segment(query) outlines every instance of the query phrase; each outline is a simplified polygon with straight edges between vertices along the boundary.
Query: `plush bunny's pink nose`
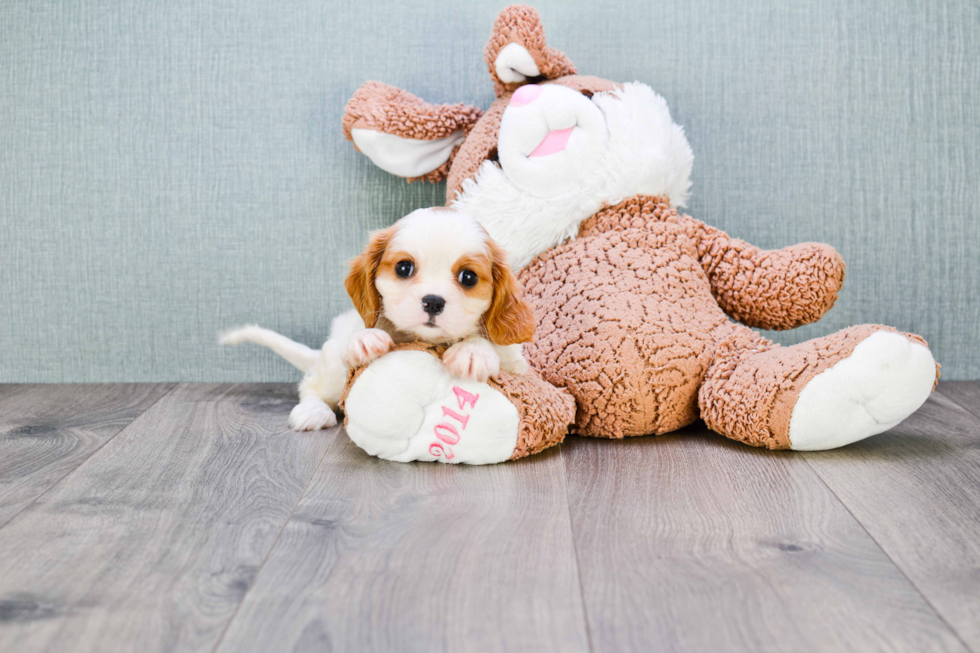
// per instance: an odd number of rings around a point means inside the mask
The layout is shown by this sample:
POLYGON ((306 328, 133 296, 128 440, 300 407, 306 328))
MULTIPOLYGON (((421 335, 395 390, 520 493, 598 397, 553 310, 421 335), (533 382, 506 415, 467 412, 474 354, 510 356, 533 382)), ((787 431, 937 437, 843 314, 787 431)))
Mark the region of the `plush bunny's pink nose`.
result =
POLYGON ((517 107, 524 106, 532 103, 539 97, 542 92, 542 86, 531 84, 527 84, 517 89, 512 96, 509 105, 517 107))

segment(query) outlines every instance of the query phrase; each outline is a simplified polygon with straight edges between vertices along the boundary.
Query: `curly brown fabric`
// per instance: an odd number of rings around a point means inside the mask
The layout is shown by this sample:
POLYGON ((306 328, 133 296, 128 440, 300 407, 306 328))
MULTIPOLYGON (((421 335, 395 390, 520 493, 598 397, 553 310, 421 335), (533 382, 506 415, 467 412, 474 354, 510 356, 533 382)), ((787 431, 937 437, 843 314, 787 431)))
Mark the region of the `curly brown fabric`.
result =
MULTIPOLYGON (((722 331, 715 358, 700 389, 698 401, 702 418, 709 428, 730 438, 753 446, 771 449, 790 449, 789 425, 793 408, 802 390, 813 377, 851 355, 856 346, 873 334, 882 331, 901 333, 894 328, 880 325, 860 325, 789 347, 776 345, 746 327, 732 324, 722 331)), ((910 340, 926 345, 922 338, 913 334, 903 333, 910 340)))
MULTIPOLYGON (((407 138, 430 140, 447 137, 459 130, 468 133, 482 116, 482 110, 463 103, 435 105, 427 103, 411 93, 380 82, 370 81, 362 85, 347 103, 342 121, 343 132, 347 140, 354 141, 350 132, 354 129, 369 129, 407 138)), ((450 157, 442 166, 420 177, 409 178, 409 181, 420 180, 433 182, 445 179, 452 163, 453 157, 461 149, 457 146, 450 157)))
MULTIPOLYGON (((510 460, 526 457, 562 442, 575 418, 575 403, 573 397, 565 390, 545 382, 532 370, 521 376, 502 371, 498 380, 490 379, 487 384, 499 391, 513 403, 518 412, 519 421, 517 442, 510 460)), ((390 351, 427 351, 440 358, 449 347, 422 342, 415 342, 396 346, 390 351)), ((348 370, 347 382, 338 405, 342 410, 352 387, 368 365, 348 370)), ((346 414, 343 425, 347 426, 348 420, 346 414)))
POLYGON ((608 210, 583 225, 584 236, 545 252, 519 273, 528 300, 534 306, 538 325, 533 342, 525 346, 525 355, 546 381, 568 388, 578 403, 575 432, 585 435, 610 438, 668 432, 688 424, 698 418, 697 391, 714 355, 714 330, 728 320, 712 296, 708 280, 698 260, 695 243, 678 223, 646 221, 627 211, 616 221, 608 210), (631 225, 636 219, 646 226, 638 229, 631 225))
POLYGON ((771 448, 789 448, 789 416, 802 387, 818 373, 847 357, 859 341, 886 327, 866 325, 784 349, 724 315, 731 305, 763 311, 751 317, 754 323, 785 324, 792 320, 816 319, 833 303, 842 275, 835 266, 840 260, 830 247, 825 259, 832 264, 831 274, 800 271, 805 280, 795 283, 815 285, 789 300, 783 292, 771 297, 768 289, 793 287, 787 272, 806 267, 813 257, 796 258, 800 251, 814 251, 798 246, 767 253, 753 248, 674 210, 666 198, 638 196, 599 211, 581 225, 579 237, 539 256, 519 274, 539 323, 534 342, 525 347, 525 355, 546 381, 569 389, 579 405, 574 431, 584 435, 613 438, 671 431, 702 417, 714 431, 752 445, 771 448), (753 260, 782 261, 778 264, 759 264, 748 283, 735 271, 753 260), (766 305, 784 296, 781 317, 767 319, 766 305), (739 254, 736 262, 726 253, 730 247, 739 254), (718 297, 737 297, 723 304, 718 297))
POLYGON ((578 238, 582 238, 609 231, 629 229, 644 229, 658 223, 667 222, 674 224, 682 224, 676 209, 672 207, 667 197, 639 195, 627 199, 615 205, 602 208, 594 215, 582 222, 579 228, 578 238))
POLYGON ((515 90, 526 82, 504 83, 497 75, 495 65, 497 56, 502 49, 511 43, 516 43, 522 46, 528 51, 535 62, 542 77, 546 79, 552 79, 577 73, 575 67, 563 53, 555 49, 547 47, 544 30, 539 16, 536 10, 526 5, 513 5, 506 8, 498 14, 492 29, 490 37, 484 49, 484 58, 494 84, 495 93, 498 98, 515 90))
POLYGON ((677 213, 666 197, 637 196, 602 210, 582 223, 579 236, 612 229, 645 228, 649 224, 664 221, 680 225, 696 245, 698 258, 709 280, 712 294, 726 314, 738 321, 752 327, 781 330, 793 328, 819 320, 833 305, 843 284, 845 266, 842 258, 831 246, 818 243, 802 243, 778 250, 762 250, 686 215, 677 213))
POLYGON ((696 236, 700 261, 710 280, 713 294, 724 311, 735 320, 752 327, 780 330, 790 329, 817 321, 832 307, 843 284, 845 268, 844 261, 832 246, 818 243, 803 243, 777 250, 762 250, 688 216, 682 216, 692 224, 696 236))
POLYGON ((519 418, 519 429, 517 443, 513 454, 510 459, 514 460, 534 454, 562 442, 575 418, 575 400, 565 389, 556 387, 546 382, 534 370, 520 376, 501 371, 499 380, 490 380, 489 385, 495 388, 508 397, 518 410, 519 418))
POLYGON ((484 116, 469 133, 466 139, 457 150, 447 177, 447 207, 455 199, 465 180, 474 178, 483 162, 496 154, 499 130, 503 114, 507 107, 510 99, 510 93, 494 102, 483 115, 484 116))

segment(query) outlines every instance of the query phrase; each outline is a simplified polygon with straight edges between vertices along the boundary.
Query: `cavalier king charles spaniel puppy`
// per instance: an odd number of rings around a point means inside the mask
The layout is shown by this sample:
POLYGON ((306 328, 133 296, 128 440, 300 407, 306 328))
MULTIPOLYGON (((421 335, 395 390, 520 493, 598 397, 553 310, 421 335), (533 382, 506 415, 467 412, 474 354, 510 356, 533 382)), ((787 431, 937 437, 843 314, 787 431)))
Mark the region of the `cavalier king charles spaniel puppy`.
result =
POLYGON ((369 363, 397 344, 419 341, 449 345, 441 360, 453 376, 482 382, 499 374, 500 369, 520 375, 528 369, 519 344, 531 340, 534 330, 533 310, 521 297, 519 285, 502 251, 477 221, 465 214, 448 208, 427 208, 413 212, 386 229, 373 233, 365 251, 352 262, 345 284, 356 310, 338 316, 332 323, 330 337, 318 352, 269 330, 252 325, 223 334, 220 343, 229 345, 250 342, 268 347, 306 374, 299 387, 300 403, 290 412, 289 425, 297 431, 327 428, 337 424, 335 411, 346 381, 348 369, 369 363))

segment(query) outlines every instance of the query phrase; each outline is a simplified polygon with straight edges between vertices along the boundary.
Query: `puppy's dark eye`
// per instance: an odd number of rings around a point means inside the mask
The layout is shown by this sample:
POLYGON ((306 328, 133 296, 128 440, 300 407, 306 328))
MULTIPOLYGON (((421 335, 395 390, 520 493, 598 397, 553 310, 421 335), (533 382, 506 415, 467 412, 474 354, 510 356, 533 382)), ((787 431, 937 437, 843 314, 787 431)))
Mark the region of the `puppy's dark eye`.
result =
POLYGON ((477 274, 472 271, 467 269, 462 269, 459 273, 457 278, 460 284, 465 287, 471 288, 477 284, 478 280, 477 274))
POLYGON ((403 278, 410 278, 414 273, 414 266, 413 262, 406 260, 398 262, 395 266, 395 272, 398 277, 403 278))

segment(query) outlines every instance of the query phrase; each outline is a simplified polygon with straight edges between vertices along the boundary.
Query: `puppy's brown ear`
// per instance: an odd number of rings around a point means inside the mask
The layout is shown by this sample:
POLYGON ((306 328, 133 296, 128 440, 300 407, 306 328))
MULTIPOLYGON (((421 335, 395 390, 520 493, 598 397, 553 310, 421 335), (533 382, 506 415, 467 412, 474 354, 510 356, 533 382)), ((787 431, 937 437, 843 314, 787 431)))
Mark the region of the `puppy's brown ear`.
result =
POLYGON ((485 327, 490 341, 498 345, 511 345, 530 341, 534 335, 535 320, 532 308, 522 297, 520 285, 507 262, 506 254, 494 241, 488 241, 492 260, 493 292, 491 304, 484 317, 485 327))
POLYGON ((345 287, 356 309, 362 318, 367 328, 374 328, 382 307, 382 301, 375 285, 375 277, 388 244, 395 233, 394 227, 372 233, 368 246, 363 253, 351 262, 350 269, 345 281, 345 287))

